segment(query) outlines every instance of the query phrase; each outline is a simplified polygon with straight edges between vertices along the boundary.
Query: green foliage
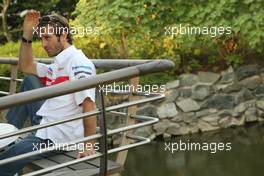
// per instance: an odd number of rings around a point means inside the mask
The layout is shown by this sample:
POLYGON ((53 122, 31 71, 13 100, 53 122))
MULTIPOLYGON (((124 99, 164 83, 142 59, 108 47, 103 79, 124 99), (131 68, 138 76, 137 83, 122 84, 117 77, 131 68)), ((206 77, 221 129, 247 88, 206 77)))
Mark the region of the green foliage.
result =
POLYGON ((230 55, 225 58, 228 65, 232 65, 236 67, 237 66, 243 64, 244 61, 243 60, 239 55, 230 55))
POLYGON ((85 38, 79 37, 75 37, 74 40, 74 44, 77 48, 81 48, 84 53, 90 58, 96 58, 113 59, 118 57, 117 53, 118 53, 117 49, 113 46, 119 45, 115 43, 118 42, 112 38, 108 36, 105 36, 103 40, 101 37, 96 36, 92 36, 90 37, 83 37, 85 38))
POLYGON ((232 55, 240 55, 242 61, 247 56, 242 52, 246 50, 250 53, 258 53, 262 55, 264 50, 263 39, 264 10, 263 7, 264 4, 262 0, 231 0, 222 0, 218 1, 210 0, 193 0, 189 1, 183 0, 169 0, 165 1, 151 0, 143 0, 139 1, 133 0, 104 0, 100 1, 80 0, 75 10, 76 19, 72 24, 84 26, 96 26, 101 28, 102 34, 99 38, 100 42, 115 41, 111 46, 117 53, 118 58, 143 58, 147 59, 152 58, 169 58, 175 60, 177 65, 180 65, 180 72, 185 71, 192 71, 201 68, 200 64, 217 64, 224 61, 227 64, 241 64, 242 62, 234 59, 232 55), (165 28, 178 26, 180 25, 194 27, 205 27, 209 28, 222 27, 230 30, 231 34, 197 35, 175 35, 173 36, 165 35, 165 28), (238 39, 232 43, 226 41, 234 38, 238 39), (232 44, 235 48, 227 48, 232 44), (193 61, 194 57, 197 61, 193 61))
MULTIPOLYGON (((10 66, 8 65, 1 64, 0 67, 0 76, 3 76, 10 77, 10 66)), ((5 91, 8 92, 9 90, 9 81, 3 80, 1 80, 0 89, 1 91, 5 91)))
MULTIPOLYGON (((20 45, 20 42, 9 42, 4 45, 0 45, 0 57, 18 57, 20 45)), ((41 42, 37 41, 38 42, 33 42, 32 46, 34 53, 33 53, 35 58, 36 57, 43 58, 48 57, 45 51, 42 47, 41 42)))

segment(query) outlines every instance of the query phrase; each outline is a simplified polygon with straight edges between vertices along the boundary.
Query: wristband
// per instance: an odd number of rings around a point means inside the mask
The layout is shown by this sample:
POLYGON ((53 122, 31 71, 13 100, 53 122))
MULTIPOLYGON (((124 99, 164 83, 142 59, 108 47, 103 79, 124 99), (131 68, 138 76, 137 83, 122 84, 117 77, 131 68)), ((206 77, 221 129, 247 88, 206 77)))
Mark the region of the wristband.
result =
POLYGON ((22 42, 29 44, 33 43, 32 42, 32 40, 28 40, 23 37, 22 38, 22 42))

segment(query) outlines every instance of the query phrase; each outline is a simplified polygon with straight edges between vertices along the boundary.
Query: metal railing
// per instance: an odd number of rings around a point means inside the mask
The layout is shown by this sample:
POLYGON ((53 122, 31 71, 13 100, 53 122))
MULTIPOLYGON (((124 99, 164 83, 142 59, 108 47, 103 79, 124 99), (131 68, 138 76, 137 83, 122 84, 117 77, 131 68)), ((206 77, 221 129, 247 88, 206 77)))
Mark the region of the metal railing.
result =
MULTIPOLYGON (((93 155, 60 164, 26 174, 31 176, 36 175, 40 175, 46 173, 81 162, 100 157, 100 175, 107 175, 107 156, 108 154, 120 152, 138 146, 143 145, 150 142, 150 139, 133 135, 127 131, 146 126, 151 125, 159 121, 157 118, 116 111, 125 108, 132 108, 131 111, 137 105, 152 101, 158 100, 164 98, 163 94, 152 93, 148 95, 136 92, 122 92, 126 94, 132 93, 135 96, 146 96, 146 98, 138 99, 131 101, 108 107, 105 107, 103 91, 101 91, 97 97, 98 101, 98 108, 90 112, 75 115, 70 117, 40 125, 24 128, 20 130, 0 136, 1 139, 19 135, 25 133, 52 126, 96 115, 99 115, 99 133, 69 142, 72 145, 91 140, 99 139, 99 144, 100 152, 93 155), (115 129, 107 130, 106 115, 109 113, 129 118, 133 123, 127 123, 126 126, 115 129), (107 136, 119 133, 122 133, 125 140, 124 145, 108 150, 107 147, 107 136), (140 123, 134 123, 134 121, 139 119, 140 123), (126 140, 133 140, 134 143, 127 142, 126 140)), ((37 89, 21 93, 13 94, 16 87, 10 88, 11 91, 9 96, 0 97, 0 110, 35 101, 42 100, 75 92, 108 84, 127 79, 134 79, 139 76, 151 73, 165 71, 174 67, 174 65, 171 61, 165 60, 92 60, 97 68, 118 69, 79 80, 65 82, 62 84, 37 89)), ((15 66, 17 69, 17 59, 13 58, 12 59, 0 58, 0 64, 12 64, 13 72, 11 72, 11 78, 1 77, 2 79, 12 81, 10 86, 16 86, 16 82, 21 80, 17 78, 17 73, 13 73, 15 66)), ((9 163, 11 162, 40 154, 39 150, 27 153, 2 160, 0 160, 0 165, 9 163)), ((41 154, 55 150, 52 146, 41 150, 41 154)), ((51 60, 38 59, 39 62, 50 63, 51 60)))

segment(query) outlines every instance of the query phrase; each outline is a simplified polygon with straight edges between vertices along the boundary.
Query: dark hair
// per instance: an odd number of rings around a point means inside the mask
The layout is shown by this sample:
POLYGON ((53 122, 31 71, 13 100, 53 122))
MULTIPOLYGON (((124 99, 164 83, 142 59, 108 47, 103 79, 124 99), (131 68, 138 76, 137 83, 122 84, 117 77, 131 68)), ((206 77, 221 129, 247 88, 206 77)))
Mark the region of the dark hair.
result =
POLYGON ((56 14, 51 14, 53 15, 49 15, 43 16, 40 18, 40 21, 38 27, 45 27, 46 25, 50 25, 55 28, 56 28, 56 32, 55 35, 59 37, 61 35, 65 32, 66 29, 67 35, 67 39, 68 43, 72 44, 73 39, 72 38, 70 31, 68 20, 64 17, 60 15, 56 14), (58 29, 60 30, 57 30, 58 29))

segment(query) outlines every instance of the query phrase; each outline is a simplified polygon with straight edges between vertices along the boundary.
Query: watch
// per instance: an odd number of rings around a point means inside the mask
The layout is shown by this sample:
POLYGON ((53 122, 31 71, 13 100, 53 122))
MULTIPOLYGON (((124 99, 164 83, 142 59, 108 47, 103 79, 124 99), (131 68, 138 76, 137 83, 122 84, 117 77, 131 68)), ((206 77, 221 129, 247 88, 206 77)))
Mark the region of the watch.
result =
POLYGON ((28 40, 23 37, 22 38, 22 42, 29 44, 33 43, 32 42, 32 40, 28 40))

